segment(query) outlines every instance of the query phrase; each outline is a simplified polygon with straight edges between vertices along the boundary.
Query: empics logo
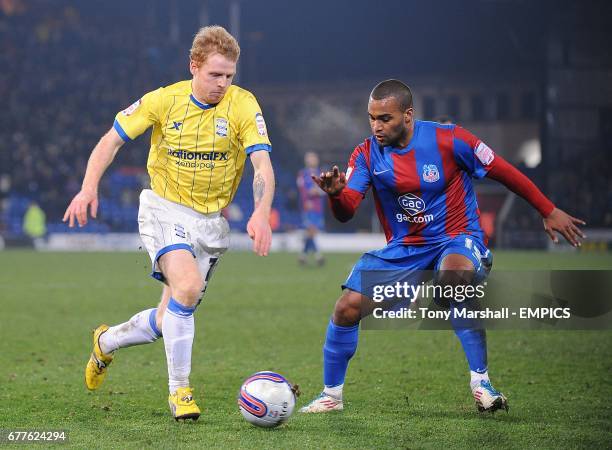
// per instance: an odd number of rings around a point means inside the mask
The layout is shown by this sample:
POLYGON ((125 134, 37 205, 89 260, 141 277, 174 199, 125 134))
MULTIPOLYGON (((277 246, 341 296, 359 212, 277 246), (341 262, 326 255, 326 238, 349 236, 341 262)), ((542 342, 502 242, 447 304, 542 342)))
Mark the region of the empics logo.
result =
POLYGON ((426 203, 419 197, 411 193, 402 195, 398 199, 398 201, 403 210, 407 212, 409 215, 399 213, 395 215, 398 222, 421 223, 428 223, 434 220, 433 214, 417 215, 426 210, 426 203))

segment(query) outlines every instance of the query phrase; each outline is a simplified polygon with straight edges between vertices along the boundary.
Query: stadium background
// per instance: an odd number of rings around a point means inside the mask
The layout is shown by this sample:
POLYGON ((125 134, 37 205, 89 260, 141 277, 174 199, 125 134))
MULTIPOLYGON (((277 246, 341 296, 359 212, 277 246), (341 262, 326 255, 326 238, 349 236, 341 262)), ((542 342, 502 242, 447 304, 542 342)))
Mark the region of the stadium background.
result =
MULTIPOLYGON (((262 105, 274 147, 273 155, 279 186, 274 206, 279 215, 278 232, 299 227, 299 208, 295 177, 305 151, 318 151, 324 166, 337 162, 343 168, 353 147, 369 134, 366 110, 368 92, 377 81, 395 76, 414 88, 416 117, 432 120, 444 115, 469 129, 534 179, 559 207, 587 220, 589 228, 612 228, 612 185, 609 180, 612 131, 612 56, 607 49, 610 33, 600 9, 610 13, 610 2, 591 2, 587 9, 581 2, 535 2, 516 0, 491 0, 460 2, 388 2, 376 7, 367 2, 292 2, 152 1, 106 2, 102 5, 70 1, 6 0, 1 3, 0 29, 1 55, 0 94, 4 104, 0 117, 0 234, 8 245, 24 243, 24 214, 33 200, 46 212, 47 233, 87 233, 136 232, 138 191, 149 182, 145 169, 148 136, 124 147, 102 181, 100 218, 83 229, 69 230, 60 221, 69 199, 78 191, 89 153, 101 135, 111 126, 114 115, 147 91, 188 77, 187 54, 193 33, 203 23, 222 23, 239 36, 243 51, 237 83, 255 92, 262 105)), ((495 183, 484 181, 477 188, 483 217, 494 246, 543 248, 548 244, 536 212, 495 183)), ((248 171, 229 215, 234 230, 242 232, 253 205, 248 171)), ((329 232, 378 231, 371 204, 365 204, 357 218, 346 226, 327 220, 329 232)))
MULTIPOLYGON (((299 207, 295 177, 306 151, 318 151, 323 163, 344 166, 353 147, 369 134, 366 110, 368 93, 376 82, 390 77, 402 79, 414 89, 416 116, 427 120, 450 115, 530 176, 561 208, 588 221, 588 240, 580 250, 553 251, 536 212, 496 183, 478 182, 477 191, 495 256, 495 270, 612 269, 612 185, 610 181, 612 129, 612 54, 609 50, 612 3, 606 1, 496 0, 438 1, 244 1, 148 0, 93 2, 78 1, 0 0, 0 248, 0 390, 0 429, 49 426, 69 430, 74 447, 141 448, 145 447, 338 448, 493 447, 497 448, 610 447, 612 346, 610 331, 496 331, 489 333, 493 380, 511 397, 511 413, 489 417, 477 416, 466 385, 465 362, 452 332, 365 332, 347 382, 347 411, 331 418, 294 416, 289 425, 269 434, 246 426, 237 410, 233 397, 244 377, 257 370, 277 370, 302 384, 307 402, 320 389, 320 354, 324 328, 339 287, 358 254, 330 254, 325 268, 299 268, 293 253, 275 252, 264 261, 247 252, 228 252, 207 292, 205 309, 198 314, 193 380, 206 412, 194 428, 174 427, 164 404, 166 370, 160 345, 122 351, 101 392, 86 393, 81 375, 90 347, 89 330, 103 321, 118 323, 158 299, 159 286, 148 277, 149 257, 137 248, 137 195, 146 183, 147 135, 123 147, 102 181, 99 219, 80 229, 69 230, 60 220, 69 201, 79 189, 89 153, 101 135, 111 127, 114 115, 148 91, 188 77, 187 58, 193 34, 201 24, 223 24, 238 37, 243 51, 236 83, 256 93, 268 124, 278 185, 274 206, 278 213, 277 248, 299 246, 299 207), (32 239, 24 231, 24 216, 35 201, 47 216, 44 237, 32 239), (132 253, 34 252, 32 245, 45 250, 122 249, 132 253)), ((382 242, 369 199, 352 222, 341 225, 327 219, 327 248, 367 248, 382 242)), ((247 170, 229 217, 234 230, 242 233, 252 207, 251 173, 247 170)), ((245 249, 244 236, 235 236, 245 249)))

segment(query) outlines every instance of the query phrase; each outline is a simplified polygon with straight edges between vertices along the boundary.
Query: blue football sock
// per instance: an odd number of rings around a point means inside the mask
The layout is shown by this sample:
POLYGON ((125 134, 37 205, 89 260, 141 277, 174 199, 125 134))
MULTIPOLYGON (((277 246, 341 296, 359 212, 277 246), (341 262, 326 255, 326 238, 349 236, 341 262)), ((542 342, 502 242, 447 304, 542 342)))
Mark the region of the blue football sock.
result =
MULTIPOLYGON (((455 314, 451 314, 451 321, 456 335, 459 339, 463 347, 470 370, 479 373, 485 373, 487 370, 487 356, 486 333, 482 321, 478 319, 455 318, 455 314)), ((458 303, 452 300, 451 307, 454 311, 466 308, 470 309, 470 302, 458 303)))
POLYGON ((359 324, 350 327, 346 327, 335 325, 331 319, 327 329, 326 340, 323 347, 324 365, 324 385, 330 387, 341 385, 344 381, 349 361, 352 357, 357 349, 359 329, 359 324))

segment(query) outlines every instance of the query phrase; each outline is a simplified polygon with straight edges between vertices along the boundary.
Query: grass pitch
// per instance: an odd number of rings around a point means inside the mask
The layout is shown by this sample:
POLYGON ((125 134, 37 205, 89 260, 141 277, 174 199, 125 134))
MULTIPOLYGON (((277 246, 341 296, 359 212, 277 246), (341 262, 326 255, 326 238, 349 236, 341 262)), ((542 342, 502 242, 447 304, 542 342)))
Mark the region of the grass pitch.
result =
MULTIPOLYGON (((340 292, 339 287, 359 255, 330 255, 324 268, 299 268, 293 254, 274 254, 264 259, 245 253, 228 253, 221 262, 196 317, 196 333, 191 381, 203 415, 197 423, 174 423, 167 406, 167 376, 163 342, 120 350, 101 389, 91 394, 84 386, 84 369, 91 347, 91 329, 102 323, 115 324, 126 320, 136 312, 156 304, 161 286, 148 276, 149 262, 145 253, 43 253, 8 251, 0 253, 0 429, 67 429, 71 448, 418 448, 461 447, 518 448, 612 447, 612 331, 489 331, 489 370, 495 386, 509 396, 510 414, 478 415, 468 388, 467 366, 458 341, 449 331, 361 331, 359 349, 350 366, 345 389, 345 412, 325 415, 294 415, 285 426, 271 430, 257 429, 244 421, 234 400, 242 380, 257 370, 275 370, 302 386, 299 407, 321 391, 321 348, 329 315, 340 292)), ((612 255, 556 255, 497 251, 495 268, 612 268, 612 255)))

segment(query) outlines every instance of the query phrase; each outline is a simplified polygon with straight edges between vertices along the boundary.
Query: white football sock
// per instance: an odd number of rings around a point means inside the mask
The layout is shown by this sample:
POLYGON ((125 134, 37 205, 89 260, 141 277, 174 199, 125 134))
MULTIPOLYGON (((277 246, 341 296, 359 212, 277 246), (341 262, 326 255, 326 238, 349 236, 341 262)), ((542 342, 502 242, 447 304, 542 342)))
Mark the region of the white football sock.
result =
POLYGON ((470 380, 470 385, 471 389, 473 389, 479 385, 481 381, 490 381, 489 378, 488 371, 486 371, 482 374, 474 371, 470 371, 471 381, 470 380))
POLYGON ((103 353, 107 354, 111 353, 120 348, 155 342, 161 335, 155 322, 156 308, 146 310, 142 311, 136 314, 128 321, 110 328, 100 336, 99 340, 100 348, 103 353))
POLYGON ((191 363, 192 347, 195 331, 193 312, 196 308, 189 308, 182 305, 172 298, 170 298, 162 323, 162 327, 168 367, 169 383, 169 390, 172 395, 178 387, 189 387, 189 376, 191 369, 191 363))
POLYGON ((332 387, 325 386, 323 392, 328 395, 336 399, 341 400, 342 400, 343 390, 343 388, 344 384, 340 384, 340 385, 332 387))

